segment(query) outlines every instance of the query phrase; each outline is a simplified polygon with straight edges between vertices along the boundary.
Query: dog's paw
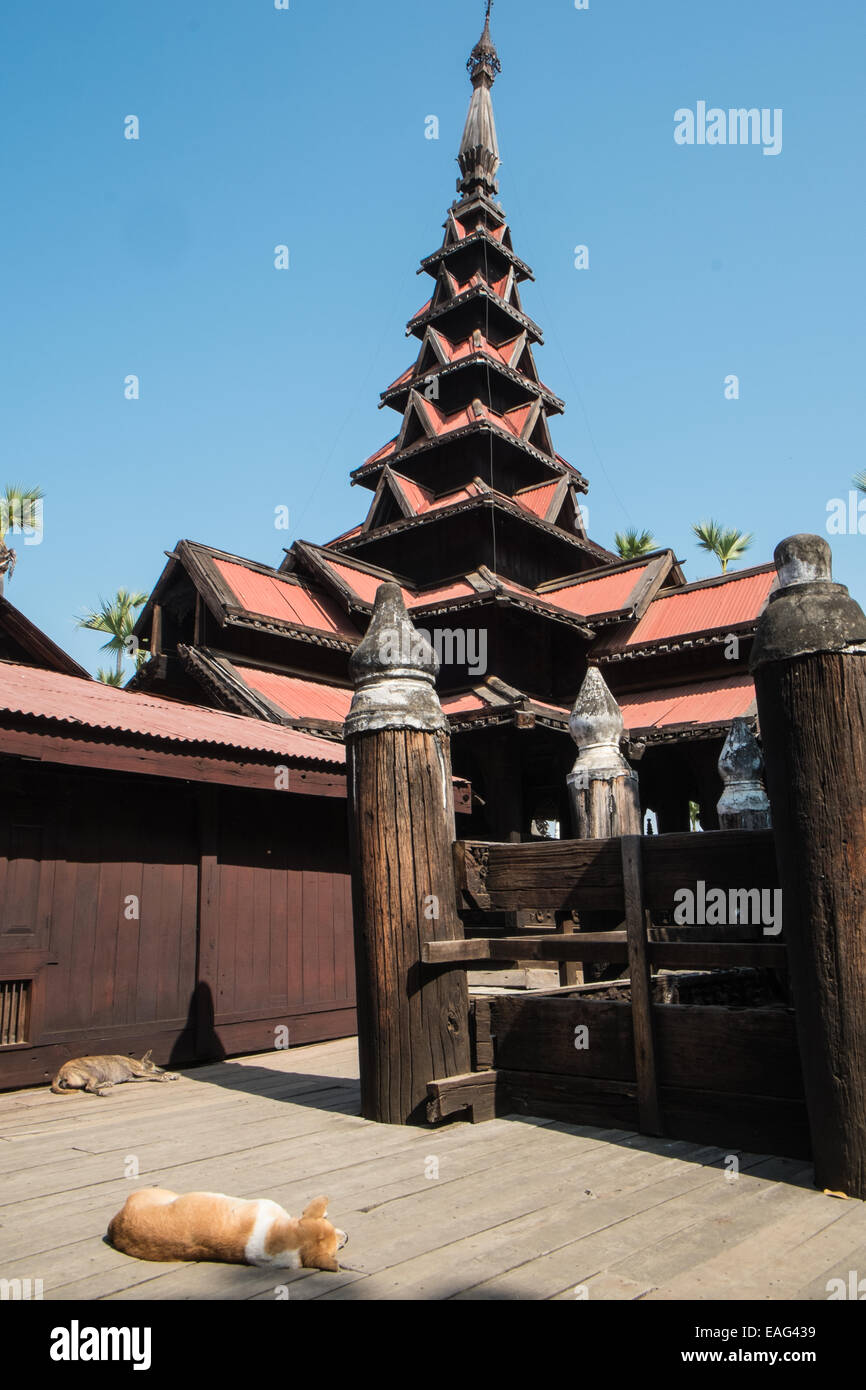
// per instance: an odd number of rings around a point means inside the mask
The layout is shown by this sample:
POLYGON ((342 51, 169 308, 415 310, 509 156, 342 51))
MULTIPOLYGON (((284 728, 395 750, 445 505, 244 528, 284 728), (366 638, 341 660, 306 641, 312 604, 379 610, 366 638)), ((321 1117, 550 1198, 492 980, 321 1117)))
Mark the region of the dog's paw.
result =
POLYGON ((177 1081, 181 1079, 180 1074, 166 1074, 162 1076, 161 1080, 165 1082, 177 1081))

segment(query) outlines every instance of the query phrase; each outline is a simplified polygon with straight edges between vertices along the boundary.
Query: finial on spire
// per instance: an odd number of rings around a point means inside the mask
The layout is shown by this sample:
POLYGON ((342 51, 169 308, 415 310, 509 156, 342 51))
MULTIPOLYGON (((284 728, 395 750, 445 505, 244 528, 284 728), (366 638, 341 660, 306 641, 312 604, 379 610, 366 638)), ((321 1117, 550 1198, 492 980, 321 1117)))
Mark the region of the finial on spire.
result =
POLYGON ((496 75, 501 72, 501 64, 490 31, 490 20, 492 8, 492 0, 487 0, 485 23, 481 37, 475 46, 467 62, 467 67, 474 86, 477 78, 480 81, 486 79, 491 86, 496 75))
POLYGON ((487 0, 484 29, 467 62, 467 68, 474 88, 458 157, 462 176, 457 185, 458 191, 466 196, 479 192, 489 196, 499 193, 495 177, 500 163, 498 146, 490 92, 501 65, 490 31, 491 0, 487 0))

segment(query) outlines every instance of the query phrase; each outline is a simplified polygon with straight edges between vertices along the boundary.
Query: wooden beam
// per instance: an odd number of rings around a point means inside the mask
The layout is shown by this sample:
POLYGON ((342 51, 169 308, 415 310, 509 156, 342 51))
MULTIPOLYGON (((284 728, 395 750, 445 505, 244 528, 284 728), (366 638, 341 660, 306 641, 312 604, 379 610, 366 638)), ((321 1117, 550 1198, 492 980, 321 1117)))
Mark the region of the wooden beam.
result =
POLYGON ((507 1113, 509 1108, 495 1070, 486 1070, 451 1077, 443 1080, 434 1080, 428 1083, 427 1121, 434 1123, 468 1110, 471 1123, 477 1123, 494 1118, 498 1114, 507 1113))
POLYGON ((626 915, 626 923, 635 1064, 641 1132, 658 1135, 664 1132, 659 1104, 652 1017, 650 968, 647 944, 647 929, 648 917, 644 897, 641 851, 642 839, 641 835, 626 835, 621 842, 626 915))
MULTIPOLYGON (((480 938, 451 941, 426 941, 422 948, 422 961, 425 965, 485 968, 490 961, 504 962, 530 960, 565 961, 578 960, 597 961, 627 965, 629 961, 626 931, 614 931, 602 933, 551 934, 480 938)), ((786 946, 775 943, 709 942, 697 940, 668 943, 647 942, 648 959, 654 968, 705 970, 742 967, 784 969, 787 961, 786 946)))
POLYGON ((455 872, 459 907, 487 911, 550 908, 567 912, 575 908, 609 909, 622 912, 624 904, 620 855, 618 839, 545 841, 536 843, 494 843, 479 841, 458 841, 455 847, 455 872))

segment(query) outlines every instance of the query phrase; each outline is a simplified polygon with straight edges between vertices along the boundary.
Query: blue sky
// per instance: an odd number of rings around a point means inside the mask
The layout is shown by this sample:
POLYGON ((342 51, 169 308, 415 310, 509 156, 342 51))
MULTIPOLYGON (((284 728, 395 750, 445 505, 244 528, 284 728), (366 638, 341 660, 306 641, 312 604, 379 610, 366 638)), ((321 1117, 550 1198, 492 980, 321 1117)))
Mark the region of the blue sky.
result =
MULTIPOLYGON (((44 543, 20 550, 8 597, 92 670, 99 637, 75 630, 74 617, 119 586, 150 589, 175 541, 184 536, 274 564, 294 537, 324 542, 361 519, 370 495, 348 485, 348 472, 395 432, 396 414, 377 410, 378 394, 415 356, 404 323, 429 294, 417 262, 440 244, 443 215, 455 195, 456 155, 470 92, 464 62, 482 27, 481 1, 295 0, 282 12, 269 0, 148 0, 147 5, 6 1, 0 16, 0 177, 6 200, 0 235, 5 362, 0 381, 3 481, 39 482, 46 490, 44 543), (289 245, 290 270, 274 270, 275 245, 289 245), (123 139, 124 117, 139 116, 140 140, 123 139), (139 375, 140 400, 124 399, 124 378, 139 375), (277 507, 290 508, 290 532, 274 528, 277 507), (425 117, 439 116, 439 140, 425 140, 425 117)), ((828 500, 848 494, 851 474, 864 467, 864 218, 862 61, 866 16, 861 0, 733 0, 713 7, 688 0, 591 0, 585 12, 568 0, 496 0, 493 27, 504 70, 493 91, 502 156, 501 195, 519 253, 536 271, 523 304, 545 331, 539 371, 568 407, 553 427, 557 449, 588 476, 590 534, 606 545, 624 525, 647 526, 682 557, 693 580, 718 569, 691 539, 690 523, 708 515, 756 534, 743 564, 765 562, 779 539, 797 530, 825 532, 828 500), (775 158, 752 146, 677 146, 674 111, 698 104, 783 109, 783 149, 775 158), (589 246, 589 270, 574 269, 575 245, 589 246), (727 375, 739 376, 739 400, 724 398, 727 375)), ((836 576, 866 601, 866 535, 833 536, 836 576)))

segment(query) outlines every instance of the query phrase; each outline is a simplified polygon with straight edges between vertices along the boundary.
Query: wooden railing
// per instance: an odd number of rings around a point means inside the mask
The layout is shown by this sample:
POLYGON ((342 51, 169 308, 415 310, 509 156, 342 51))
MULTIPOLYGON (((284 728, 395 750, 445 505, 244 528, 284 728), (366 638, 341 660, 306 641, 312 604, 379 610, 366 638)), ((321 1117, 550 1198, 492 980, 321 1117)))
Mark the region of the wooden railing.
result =
MULTIPOLYGON (((528 960, 598 962, 628 966, 638 1113, 641 1132, 663 1133, 653 1018, 651 976, 652 969, 786 968, 787 951, 779 941, 701 941, 699 925, 691 927, 686 941, 651 941, 647 935, 653 913, 670 914, 682 889, 697 893, 700 881, 705 896, 719 890, 728 897, 731 891, 774 892, 779 887, 772 831, 727 831, 702 834, 512 844, 457 840, 454 849, 457 908, 491 912, 541 906, 559 911, 605 910, 622 913, 626 929, 600 932, 552 933, 425 942, 421 959, 427 966, 476 969, 528 960)), ((440 1092, 433 1083, 434 1113, 440 1092)))

